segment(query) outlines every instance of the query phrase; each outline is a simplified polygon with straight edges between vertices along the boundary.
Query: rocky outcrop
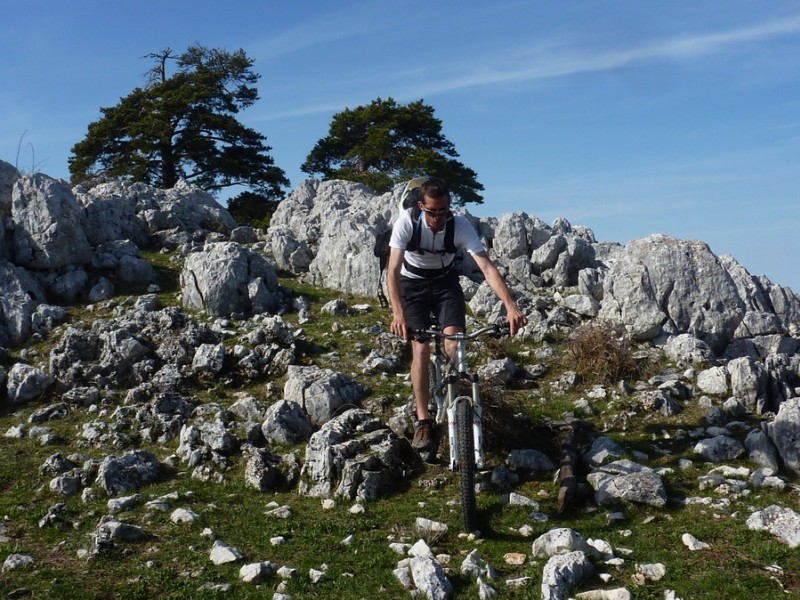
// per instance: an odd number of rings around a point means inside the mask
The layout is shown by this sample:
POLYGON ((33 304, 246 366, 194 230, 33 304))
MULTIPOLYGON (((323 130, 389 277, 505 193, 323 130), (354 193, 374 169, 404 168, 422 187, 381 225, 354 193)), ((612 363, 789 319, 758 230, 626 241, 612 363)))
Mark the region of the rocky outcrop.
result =
MULTIPOLYGON (((520 212, 504 214, 499 218, 477 219, 460 209, 474 224, 511 287, 524 299, 526 293, 549 288, 579 291, 559 296, 560 306, 579 319, 597 318, 623 326, 636 339, 664 344, 671 338, 685 333, 697 341, 675 349, 689 360, 771 355, 797 353, 800 341, 790 337, 800 332, 800 298, 790 290, 751 275, 731 257, 717 257, 703 242, 683 241, 659 234, 633 241, 625 246, 596 240, 591 230, 559 219, 550 227, 539 219, 520 212)), ((310 179, 299 186, 278 208, 266 237, 277 267, 296 274, 305 274, 313 284, 358 294, 374 295, 379 280, 378 263, 372 253, 375 232, 386 230, 395 217, 398 190, 376 197, 361 185, 341 181, 317 182, 310 179)), ((491 294, 469 293, 471 309, 481 316, 495 316, 501 308, 491 294)), ((480 275, 465 258, 460 271, 480 285, 480 275)), ((552 323, 555 315, 542 311, 536 321, 552 323)), ((531 325, 526 333, 538 338, 541 325, 531 325)))
POLYGON ((629 243, 606 275, 599 318, 625 327, 635 340, 651 340, 665 334, 691 333, 708 344, 711 349, 718 354, 724 351, 745 315, 745 304, 739 296, 733 280, 716 256, 703 243, 682 241, 660 235, 654 235, 629 243))
POLYGON ((357 499, 369 501, 385 496, 396 490, 406 475, 422 466, 419 457, 412 449, 407 440, 399 438, 375 416, 363 409, 350 409, 324 424, 311 438, 307 446, 305 462, 302 469, 299 490, 301 494, 318 497, 333 496, 352 500, 357 499))
POLYGON ((12 215, 14 223, 13 244, 14 261, 17 265, 38 270, 50 270, 72 265, 82 265, 91 261, 91 249, 86 236, 87 224, 83 213, 66 183, 41 174, 35 174, 21 178, 14 184, 12 202, 12 215))
POLYGON ((257 314, 268 313, 278 307, 281 301, 276 272, 272 264, 261 255, 235 242, 208 243, 202 250, 191 254, 187 257, 180 278, 183 304, 189 308, 203 310, 213 316, 229 316, 233 314, 257 314))

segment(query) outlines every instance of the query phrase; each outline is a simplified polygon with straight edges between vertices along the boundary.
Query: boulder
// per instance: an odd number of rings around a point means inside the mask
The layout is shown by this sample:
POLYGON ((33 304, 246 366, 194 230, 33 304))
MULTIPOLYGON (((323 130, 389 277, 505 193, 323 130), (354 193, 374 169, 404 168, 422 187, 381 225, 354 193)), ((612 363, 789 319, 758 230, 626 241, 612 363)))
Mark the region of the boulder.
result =
POLYGON ((162 466, 157 457, 148 451, 136 450, 127 453, 120 457, 110 456, 106 457, 99 466, 96 483, 106 491, 109 496, 115 496, 138 488, 144 485, 155 482, 162 472, 162 466))
MULTIPOLYGON (((724 255, 720 257, 720 262, 729 273, 748 312, 775 314, 780 318, 782 325, 779 329, 770 317, 766 317, 767 327, 777 330, 785 330, 796 337, 800 332, 800 296, 791 290, 772 283, 768 278, 761 276, 753 276, 730 255, 724 255)), ((764 325, 765 315, 748 317, 746 326, 737 330, 737 335, 759 335, 750 330, 754 320, 761 321, 754 330, 759 331, 764 325)))
POLYGON ((0 347, 5 347, 20 344, 30 338, 32 325, 31 321, 37 305, 46 301, 45 291, 24 268, 15 266, 4 260, 0 259, 0 347))
POLYGON ((351 500, 371 501, 395 492, 405 483, 406 479, 421 467, 420 458, 405 439, 400 438, 369 412, 361 409, 351 409, 325 423, 311 438, 307 446, 305 461, 301 471, 300 494, 317 497, 334 496, 351 500))
POLYGON ((587 475, 587 481, 595 491, 595 498, 598 503, 604 506, 611 506, 623 503, 633 503, 659 507, 665 506, 667 501, 666 490, 661 478, 656 472, 649 468, 627 460, 619 460, 601 467, 596 471, 587 475))
POLYGON ((309 439, 313 432, 313 427, 299 403, 285 400, 280 400, 267 409, 261 428, 264 438, 271 443, 292 445, 300 443, 309 439))
POLYGON ((547 562, 542 572, 541 600, 564 600, 569 597, 569 591, 584 579, 594 573, 594 567, 584 552, 576 551, 552 556, 547 562))
POLYGON ((728 393, 728 382, 727 369, 724 367, 712 367, 702 371, 697 374, 697 386, 701 392, 707 394, 720 395, 724 395, 728 393))
POLYGON ((5 216, 9 215, 11 211, 12 201, 12 191, 14 183, 20 178, 21 174, 13 165, 4 161, 0 160, 0 220, 5 216))
POLYGON ((22 363, 15 363, 9 371, 7 377, 7 384, 8 400, 12 403, 22 403, 40 396, 53 383, 53 379, 51 375, 36 367, 22 363))
POLYGON ((652 340, 662 333, 690 333, 705 342, 714 353, 720 355, 733 337, 735 331, 745 312, 745 306, 730 275, 705 243, 694 241, 683 241, 657 234, 628 243, 605 277, 602 303, 599 318, 625 327, 635 340, 652 340))
POLYGON ((21 177, 14 185, 12 201, 12 215, 15 225, 13 241, 15 264, 40 270, 56 269, 69 265, 85 264, 91 261, 91 249, 85 233, 86 221, 82 210, 66 183, 41 174, 35 174, 21 177))
POLYGON ((92 246, 99 246, 105 243, 121 240, 128 240, 138 247, 143 247, 148 243, 149 235, 145 222, 140 218, 139 213, 147 204, 147 200, 155 195, 155 190, 144 184, 115 181, 96 186, 89 190, 78 187, 75 191, 76 198, 85 210, 87 225, 87 238, 92 246))
POLYGON ((744 448, 741 443, 733 438, 723 434, 699 441, 694 448, 694 452, 702 457, 703 459, 713 463, 719 463, 733 460, 744 453, 744 448))
POLYGON ((761 362, 748 357, 732 359, 727 364, 727 369, 730 379, 732 394, 741 401, 751 411, 759 414, 767 410, 767 390, 768 376, 761 362))
POLYGON ((768 425, 768 434, 777 449, 786 469, 796 476, 800 476, 800 398, 792 398, 782 404, 774 421, 768 425))
POLYGON ((580 534, 569 528, 554 528, 538 537, 534 542, 532 548, 532 556, 538 558, 548 558, 557 555, 561 555, 576 551, 588 553, 592 553, 594 549, 590 547, 586 541, 580 534))
POLYGON ((753 513, 748 518, 746 522, 747 526, 752 530, 768 532, 787 545, 791 548, 796 548, 800 547, 800 514, 789 508, 782 507, 775 505, 771 505, 764 509, 753 513))
POLYGON ((749 432, 745 440, 745 447, 748 453, 748 456, 751 461, 763 467, 771 469, 774 472, 778 472, 780 465, 780 456, 776 447, 765 430, 760 429, 749 432))
POLYGON ((180 276, 180 281, 183 303, 188 308, 204 310, 211 316, 229 316, 233 314, 249 314, 256 311, 263 312, 277 307, 279 295, 277 276, 274 266, 262 256, 235 242, 208 243, 202 251, 190 254, 187 258, 180 276))
POLYGON ((297 366, 293 365, 288 368, 288 378, 284 387, 284 399, 301 407, 312 424, 319 426, 330 420, 344 405, 356 405, 366 393, 364 386, 345 375, 329 369, 324 369, 314 366, 297 366))

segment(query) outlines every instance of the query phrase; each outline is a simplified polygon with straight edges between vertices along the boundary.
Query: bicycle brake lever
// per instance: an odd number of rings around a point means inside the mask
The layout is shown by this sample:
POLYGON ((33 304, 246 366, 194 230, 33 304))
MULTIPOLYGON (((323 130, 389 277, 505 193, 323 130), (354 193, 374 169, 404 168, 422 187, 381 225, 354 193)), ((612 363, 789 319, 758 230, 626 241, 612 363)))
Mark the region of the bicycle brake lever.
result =
POLYGON ((506 335, 510 335, 510 326, 507 320, 501 317, 494 325, 495 330, 491 336, 499 339, 506 335))

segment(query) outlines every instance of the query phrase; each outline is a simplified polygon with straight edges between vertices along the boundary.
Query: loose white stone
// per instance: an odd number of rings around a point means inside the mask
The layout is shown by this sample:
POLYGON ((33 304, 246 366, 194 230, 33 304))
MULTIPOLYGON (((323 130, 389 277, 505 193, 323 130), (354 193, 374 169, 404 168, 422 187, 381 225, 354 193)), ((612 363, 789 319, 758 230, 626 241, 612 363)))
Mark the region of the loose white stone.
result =
POLYGON ((666 575, 666 569, 664 565, 660 563, 653 563, 649 564, 636 564, 636 570, 647 579, 654 581, 658 581, 666 575))
POLYGON ((420 539, 411 547, 409 551, 409 555, 415 557, 429 557, 433 558, 433 554, 430 548, 424 540, 420 539))
POLYGON ((241 553, 235 548, 228 546, 223 542, 218 539, 215 541, 211 551, 210 558, 215 565, 220 565, 238 561, 242 559, 241 553))
POLYGON ((30 556, 15 553, 9 555, 4 562, 2 568, 2 572, 5 572, 25 567, 34 564, 34 558, 30 556))
POLYGON ((416 528, 417 532, 424 536, 435 536, 447 533, 448 529, 447 524, 420 517, 416 518, 416 528))
POLYGON ((521 578, 510 579, 505 582, 507 587, 513 589, 521 588, 526 586, 530 583, 531 579, 530 577, 519 577, 521 578))
POLYGON ((684 533, 681 538, 683 542, 689 550, 694 551, 706 549, 710 547, 709 543, 702 542, 692 535, 688 533, 684 533))
POLYGON ((313 569, 309 569, 309 577, 311 582, 315 584, 327 579, 327 575, 324 571, 313 569))
POLYGON ((412 545, 398 542, 394 542, 389 544, 389 548, 398 555, 405 556, 408 552, 412 545))
POLYGON ((196 513, 189 509, 179 508, 174 510, 169 519, 174 523, 180 524, 183 523, 193 523, 199 520, 200 516, 196 513))

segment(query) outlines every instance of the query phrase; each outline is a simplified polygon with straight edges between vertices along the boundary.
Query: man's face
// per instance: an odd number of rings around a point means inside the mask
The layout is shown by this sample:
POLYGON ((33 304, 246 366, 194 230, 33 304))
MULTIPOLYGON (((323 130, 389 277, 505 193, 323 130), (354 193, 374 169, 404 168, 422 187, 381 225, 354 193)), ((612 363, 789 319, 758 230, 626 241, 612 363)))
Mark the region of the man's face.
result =
POLYGON ((420 208, 423 212, 428 226, 434 231, 439 231, 443 229, 447 220, 450 215, 450 201, 448 196, 444 196, 440 198, 433 198, 429 196, 424 196, 419 203, 420 208))

